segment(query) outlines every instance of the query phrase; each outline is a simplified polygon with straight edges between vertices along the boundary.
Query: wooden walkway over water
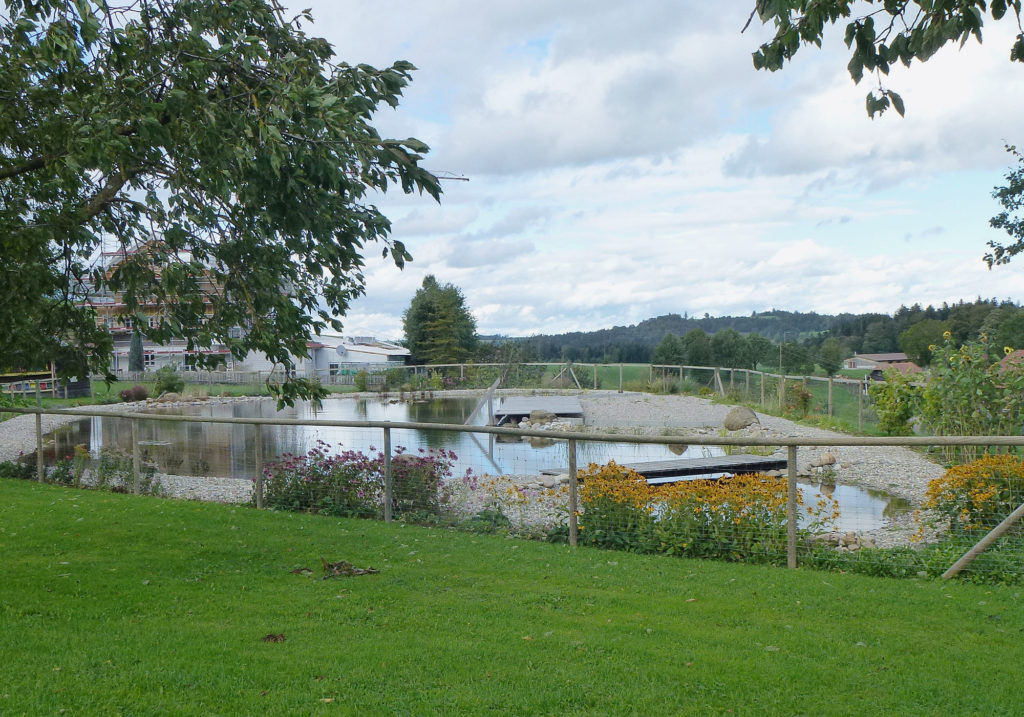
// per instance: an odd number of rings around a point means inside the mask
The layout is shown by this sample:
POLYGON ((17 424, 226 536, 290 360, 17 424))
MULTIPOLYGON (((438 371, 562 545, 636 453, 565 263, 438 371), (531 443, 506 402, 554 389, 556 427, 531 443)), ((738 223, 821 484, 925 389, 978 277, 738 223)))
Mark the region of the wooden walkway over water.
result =
POLYGON ((648 484, 656 485, 692 479, 696 476, 705 476, 724 473, 732 474, 753 473, 786 469, 788 465, 787 459, 778 457, 743 454, 623 464, 625 468, 630 468, 648 479, 648 484))
MULTIPOLYGON (((672 483, 686 480, 713 479, 723 474, 731 475, 788 469, 788 462, 786 458, 745 454, 731 455, 622 464, 622 467, 632 469, 647 479, 648 485, 658 485, 672 483)), ((544 474, 556 474, 565 473, 565 469, 547 469, 540 472, 544 474)))

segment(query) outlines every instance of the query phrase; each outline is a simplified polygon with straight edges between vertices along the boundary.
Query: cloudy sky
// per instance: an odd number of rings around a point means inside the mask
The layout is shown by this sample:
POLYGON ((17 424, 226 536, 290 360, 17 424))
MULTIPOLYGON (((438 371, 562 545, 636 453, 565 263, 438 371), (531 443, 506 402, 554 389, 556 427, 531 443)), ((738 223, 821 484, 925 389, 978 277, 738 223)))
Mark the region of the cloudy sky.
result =
POLYGON ((370 251, 366 293, 344 319, 347 334, 401 337, 401 315, 426 273, 461 287, 483 333, 522 335, 605 328, 668 313, 734 315, 773 309, 826 312, 894 311, 899 305, 989 297, 1024 300, 1024 260, 989 271, 982 260, 987 241, 1006 237, 987 226, 999 207, 990 194, 1012 164, 1003 144, 1024 142, 1024 65, 1007 60, 1016 29, 1009 20, 985 26, 985 43, 948 48, 924 65, 895 69, 884 82, 904 96, 907 117, 867 118, 863 99, 876 80, 851 83, 840 30, 827 36, 824 50, 802 49, 788 69, 772 74, 753 70, 750 54, 771 34, 756 21, 741 35, 751 2, 561 0, 378 2, 304 0, 316 20, 306 31, 329 39, 341 60, 384 66, 403 58, 419 67, 398 111, 382 109, 375 124, 388 137, 417 137, 432 146, 426 167, 470 178, 446 182, 442 203, 393 191, 376 202, 393 221, 393 235, 408 245, 415 259, 402 272, 370 251))

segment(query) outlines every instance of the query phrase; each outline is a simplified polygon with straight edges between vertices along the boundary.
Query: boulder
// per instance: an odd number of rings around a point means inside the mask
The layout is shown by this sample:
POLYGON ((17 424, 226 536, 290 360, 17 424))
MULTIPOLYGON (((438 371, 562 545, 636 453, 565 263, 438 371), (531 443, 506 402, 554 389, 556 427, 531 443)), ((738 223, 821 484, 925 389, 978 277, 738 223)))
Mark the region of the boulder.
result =
POLYGON ((160 400, 164 402, 176 402, 182 400, 179 394, 175 392, 166 392, 160 396, 160 400))
POLYGON ((532 423, 549 423, 557 419, 557 415, 550 411, 540 409, 531 411, 529 419, 532 423))
POLYGON ((831 466, 836 463, 836 458, 834 454, 830 452, 825 452, 812 459, 811 466, 814 467, 820 467, 831 466))
POLYGON ((723 422, 724 428, 729 431, 737 431, 759 422, 757 417, 753 410, 744 406, 735 406, 727 414, 723 422))

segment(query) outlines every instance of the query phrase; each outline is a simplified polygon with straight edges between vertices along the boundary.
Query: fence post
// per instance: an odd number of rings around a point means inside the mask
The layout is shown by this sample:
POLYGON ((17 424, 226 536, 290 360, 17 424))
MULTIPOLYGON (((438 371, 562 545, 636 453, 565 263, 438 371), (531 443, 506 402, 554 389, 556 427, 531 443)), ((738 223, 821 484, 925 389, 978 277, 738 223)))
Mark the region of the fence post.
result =
POLYGON ((649 383, 653 383, 653 362, 649 367, 649 383))
POLYGON ((36 406, 41 408, 41 396, 40 381, 37 379, 35 382, 35 388, 36 406))
POLYGON ((829 375, 828 380, 828 395, 827 399, 828 403, 828 415, 831 417, 833 414, 833 377, 829 375))
POLYGON ((787 502, 787 568, 797 568, 797 523, 798 519, 797 504, 797 449, 796 445, 789 445, 788 449, 787 502))
POLYGON ((390 428, 384 427, 384 497, 384 520, 388 522, 392 521, 392 504, 393 494, 391 456, 391 437, 390 428))
POLYGON ((865 382, 862 380, 858 382, 858 432, 863 432, 863 394, 866 389, 865 382))
POLYGON ((597 366, 595 363, 593 366, 593 390, 597 390, 598 386, 597 371, 597 366))
POLYGON ((744 393, 747 400, 749 400, 750 386, 750 369, 745 369, 745 388, 744 393))
POLYGON ((36 446, 36 461, 37 479, 39 483, 43 482, 45 473, 43 463, 43 449, 41 419, 41 413, 36 413, 35 418, 36 446))
POLYGON ((735 368, 730 367, 730 391, 734 390, 734 382, 735 368))
POLYGON ((576 459, 576 443, 575 439, 568 439, 569 480, 569 542, 572 547, 578 545, 578 522, 577 518, 578 502, 578 489, 576 459))
POLYGON ((254 424, 255 434, 255 462, 256 476, 255 489, 256 509, 263 509, 264 489, 263 460, 262 441, 262 424, 254 424))
POLYGON ((624 364, 620 363, 619 368, 619 381, 618 392, 621 393, 623 392, 623 365, 624 364))
POLYGON ((765 371, 759 371, 760 395, 760 404, 763 408, 765 405, 766 394, 765 387, 765 371))
POLYGON ((132 461, 133 483, 133 491, 137 496, 141 490, 140 473, 141 475, 141 458, 138 432, 138 425, 139 419, 131 418, 132 436, 132 461))
MULTIPOLYGON (((465 377, 464 371, 465 367, 465 364, 460 363, 459 368, 460 366, 460 380, 463 380, 465 377)), ((517 367, 517 372, 518 370, 518 365, 517 367)))
POLYGON ((780 366, 780 373, 778 377, 779 409, 780 413, 784 410, 785 402, 785 375, 780 366))

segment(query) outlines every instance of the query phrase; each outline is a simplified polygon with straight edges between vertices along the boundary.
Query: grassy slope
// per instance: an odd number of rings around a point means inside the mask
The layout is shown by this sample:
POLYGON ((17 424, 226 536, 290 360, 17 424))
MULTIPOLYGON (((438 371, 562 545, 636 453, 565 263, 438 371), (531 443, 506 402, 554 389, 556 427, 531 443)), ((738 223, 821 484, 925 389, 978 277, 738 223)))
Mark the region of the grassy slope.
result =
POLYGON ((0 714, 80 713, 197 714, 351 712, 428 713, 449 712, 710 714, 1012 714, 1024 709, 1018 674, 1024 647, 1019 637, 1024 611, 1020 590, 793 571, 607 552, 381 523, 262 512, 246 508, 123 496, 0 479, 0 654, 5 655, 0 714), (382 569, 379 575, 321 581, 288 572, 299 565, 318 568, 320 555, 382 569), (268 633, 284 633, 283 643, 262 642, 268 633))

